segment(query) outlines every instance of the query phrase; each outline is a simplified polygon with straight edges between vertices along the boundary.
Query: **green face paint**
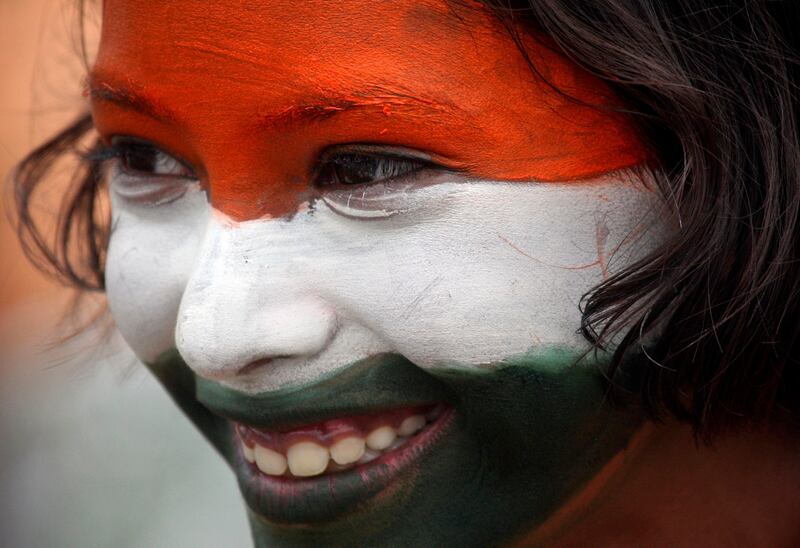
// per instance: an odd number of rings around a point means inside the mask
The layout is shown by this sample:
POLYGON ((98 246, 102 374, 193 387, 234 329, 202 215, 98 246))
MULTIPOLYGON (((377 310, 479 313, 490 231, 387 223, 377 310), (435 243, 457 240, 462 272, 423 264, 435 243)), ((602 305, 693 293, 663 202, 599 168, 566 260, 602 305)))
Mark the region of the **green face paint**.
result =
POLYGON ((612 408, 607 401, 607 386, 601 373, 603 365, 587 358, 580 362, 573 352, 550 349, 515 357, 479 370, 450 366, 424 371, 398 355, 379 355, 356 363, 343 372, 310 385, 258 395, 246 395, 193 375, 174 350, 149 366, 178 403, 235 470, 249 507, 254 538, 258 546, 434 545, 439 546, 483 545, 510 542, 540 525, 571 496, 578 492, 629 440, 640 421, 638 413, 612 408), (440 432, 408 463, 399 463, 390 475, 389 466, 363 465, 357 469, 300 480, 306 487, 287 497, 265 492, 253 466, 243 460, 229 419, 273 429, 287 428, 325 418, 433 402, 445 402, 452 408, 440 432))

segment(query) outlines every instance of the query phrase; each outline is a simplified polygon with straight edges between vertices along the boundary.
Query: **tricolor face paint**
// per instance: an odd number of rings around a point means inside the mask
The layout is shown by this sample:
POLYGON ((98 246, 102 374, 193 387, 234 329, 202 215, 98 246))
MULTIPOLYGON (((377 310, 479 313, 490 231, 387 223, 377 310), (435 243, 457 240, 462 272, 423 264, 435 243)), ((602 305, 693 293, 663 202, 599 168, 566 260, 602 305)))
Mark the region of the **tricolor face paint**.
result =
POLYGON ((606 88, 539 40, 527 43, 531 59, 549 84, 536 77, 502 27, 477 7, 451 6, 442 1, 230 2, 106 0, 100 53, 88 84, 96 126, 116 157, 109 169, 114 224, 106 271, 109 303, 122 334, 234 468, 251 512, 254 535, 258 544, 484 544, 513 539, 540 526, 626 445, 638 422, 637 416, 605 406, 601 355, 580 360, 588 345, 578 334, 580 296, 654 247, 666 229, 656 220, 657 196, 636 174, 648 155, 606 88))

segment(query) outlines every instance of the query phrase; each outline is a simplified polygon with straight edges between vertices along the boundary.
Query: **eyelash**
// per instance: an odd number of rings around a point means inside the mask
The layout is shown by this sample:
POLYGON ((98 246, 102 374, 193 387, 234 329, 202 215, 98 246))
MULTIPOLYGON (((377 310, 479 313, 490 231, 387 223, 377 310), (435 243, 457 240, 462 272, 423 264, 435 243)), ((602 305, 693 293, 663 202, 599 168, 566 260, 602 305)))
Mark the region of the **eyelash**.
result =
MULTIPOLYGON (((321 190, 328 189, 339 189, 357 186, 361 187, 390 181, 400 177, 409 178, 419 174, 424 169, 435 166, 424 160, 376 151, 343 151, 326 154, 318 163, 313 176, 313 186, 321 190)), ((121 140, 109 145, 101 145, 84 156, 86 160, 94 164, 102 164, 115 159, 119 161, 121 169, 128 175, 139 177, 197 179, 195 171, 185 163, 172 155, 149 143, 135 140, 121 140), (183 170, 181 173, 155 173, 156 166, 151 170, 139 169, 135 168, 136 162, 171 162, 172 167, 183 170)))
POLYGON ((134 176, 147 177, 193 179, 197 179, 194 170, 184 162, 172 155, 149 143, 135 140, 121 140, 109 145, 101 144, 83 157, 93 165, 102 165, 112 160, 118 160, 121 168, 126 174, 134 176), (138 160, 153 160, 152 156, 155 156, 155 163, 159 162, 158 154, 162 155, 159 161, 171 163, 175 167, 184 171, 176 174, 157 173, 132 167, 138 153, 138 160))
POLYGON ((375 152, 339 152, 331 155, 321 161, 314 177, 314 185, 319 189, 332 188, 344 188, 358 186, 368 186, 388 182, 401 177, 410 178, 417 175, 425 169, 432 166, 427 162, 417 159, 375 152))

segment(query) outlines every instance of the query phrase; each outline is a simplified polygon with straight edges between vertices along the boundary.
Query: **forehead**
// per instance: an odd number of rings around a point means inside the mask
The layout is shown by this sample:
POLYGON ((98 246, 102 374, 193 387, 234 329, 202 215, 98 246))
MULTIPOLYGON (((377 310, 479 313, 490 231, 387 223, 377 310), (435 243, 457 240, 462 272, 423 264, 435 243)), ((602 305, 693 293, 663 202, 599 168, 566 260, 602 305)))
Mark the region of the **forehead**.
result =
POLYGON ((109 0, 105 3, 103 39, 99 66, 124 56, 128 73, 155 79, 161 74, 173 79, 200 71, 213 80, 245 81, 263 92, 263 86, 278 81, 292 83, 293 87, 334 85, 356 87, 363 84, 412 80, 422 85, 443 79, 452 84, 475 77, 492 68, 493 60, 486 58, 486 44, 504 42, 487 15, 476 8, 460 8, 454 12, 444 1, 389 1, 339 0, 335 2, 237 1, 213 2, 186 0, 155 2, 147 0, 109 0))
MULTIPOLYGON (((499 96, 508 104, 528 103, 527 108, 555 109, 559 101, 553 93, 543 93, 547 86, 533 77, 514 43, 492 17, 477 4, 439 0, 410 0, 388 1, 345 0, 308 2, 227 0, 223 2, 176 0, 155 3, 149 0, 105 0, 101 49, 95 71, 103 74, 123 69, 127 81, 149 83, 151 94, 190 95, 195 99, 202 90, 203 100, 224 108, 233 94, 246 103, 274 100, 276 105, 301 103, 305 97, 335 90, 339 93, 381 92, 382 87, 395 96, 405 93, 446 106, 456 96, 462 113, 485 115, 498 107, 499 96)), ((534 47, 533 54, 538 70, 552 79, 563 91, 586 95, 585 76, 545 47, 534 47)))

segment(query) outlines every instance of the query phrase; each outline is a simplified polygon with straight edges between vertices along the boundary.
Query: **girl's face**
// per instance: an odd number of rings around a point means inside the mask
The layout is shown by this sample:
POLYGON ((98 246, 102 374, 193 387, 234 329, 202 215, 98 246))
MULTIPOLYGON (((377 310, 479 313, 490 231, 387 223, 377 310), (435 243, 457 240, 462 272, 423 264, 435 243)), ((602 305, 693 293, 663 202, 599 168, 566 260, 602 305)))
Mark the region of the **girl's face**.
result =
POLYGON ((121 333, 233 467, 248 504, 258 542, 344 544, 478 544, 511 538, 536 527, 582 488, 627 442, 639 418, 607 407, 601 371, 605 355, 580 358, 589 346, 579 335, 581 295, 655 246, 663 230, 653 222, 654 193, 630 169, 645 161, 645 151, 628 123, 609 108, 591 109, 586 103, 618 107, 607 88, 540 41, 525 39, 535 75, 503 27, 477 6, 433 0, 292 2, 288 1, 105 0, 101 51, 88 83, 95 124, 114 158, 109 169, 114 228, 107 259, 107 296, 121 333))

